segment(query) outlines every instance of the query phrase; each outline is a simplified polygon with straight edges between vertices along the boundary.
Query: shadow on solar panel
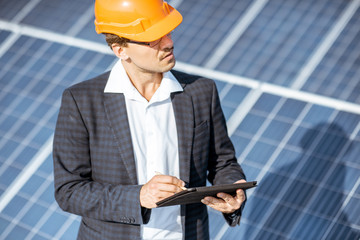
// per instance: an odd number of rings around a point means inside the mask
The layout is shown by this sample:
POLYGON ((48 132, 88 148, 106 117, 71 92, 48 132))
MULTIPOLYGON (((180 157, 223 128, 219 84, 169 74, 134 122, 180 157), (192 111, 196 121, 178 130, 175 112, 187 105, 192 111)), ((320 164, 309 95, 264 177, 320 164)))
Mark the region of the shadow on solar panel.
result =
POLYGON ((246 209, 250 213, 248 219, 251 224, 259 229, 250 228, 245 234, 247 239, 359 239, 360 232, 352 228, 347 216, 343 211, 343 204, 346 197, 343 190, 346 173, 344 158, 351 149, 351 143, 349 137, 339 125, 322 123, 307 131, 301 138, 300 144, 302 152, 296 160, 278 169, 273 170, 261 181, 252 199, 252 206, 257 206, 252 209, 246 209))

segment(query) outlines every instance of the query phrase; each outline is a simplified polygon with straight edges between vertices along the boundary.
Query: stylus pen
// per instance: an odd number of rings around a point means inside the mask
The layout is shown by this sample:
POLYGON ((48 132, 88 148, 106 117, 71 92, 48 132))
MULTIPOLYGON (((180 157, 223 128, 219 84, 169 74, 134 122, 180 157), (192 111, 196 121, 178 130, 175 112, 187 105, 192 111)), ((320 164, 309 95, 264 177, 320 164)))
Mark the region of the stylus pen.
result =
MULTIPOLYGON (((165 175, 157 171, 155 171, 155 175, 165 175)), ((183 190, 187 190, 187 188, 185 187, 180 186, 181 189, 183 190)))

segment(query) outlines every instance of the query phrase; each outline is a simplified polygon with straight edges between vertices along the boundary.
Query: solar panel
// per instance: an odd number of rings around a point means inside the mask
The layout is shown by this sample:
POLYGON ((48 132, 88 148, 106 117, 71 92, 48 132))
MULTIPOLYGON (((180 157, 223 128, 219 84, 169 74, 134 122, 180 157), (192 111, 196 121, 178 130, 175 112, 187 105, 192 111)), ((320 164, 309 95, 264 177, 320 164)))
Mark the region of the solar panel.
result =
MULTIPOLYGON (((315 0, 293 1, 270 0, 240 1, 233 0, 215 1, 170 0, 184 16, 184 21, 174 33, 175 52, 178 62, 175 69, 215 79, 230 134, 236 149, 238 160, 246 172, 248 180, 258 180, 260 186, 247 192, 248 198, 239 227, 231 228, 226 225, 220 213, 210 209, 210 239, 360 239, 360 165, 358 159, 360 152, 360 117, 359 96, 360 46, 359 42, 360 1, 315 0)), ((68 86, 95 76, 109 69, 115 61, 101 36, 95 34, 93 22, 93 3, 85 0, 57 1, 52 0, 0 1, 0 235, 0 239, 76 239, 80 217, 62 211, 53 198, 52 139, 62 92, 68 86)))

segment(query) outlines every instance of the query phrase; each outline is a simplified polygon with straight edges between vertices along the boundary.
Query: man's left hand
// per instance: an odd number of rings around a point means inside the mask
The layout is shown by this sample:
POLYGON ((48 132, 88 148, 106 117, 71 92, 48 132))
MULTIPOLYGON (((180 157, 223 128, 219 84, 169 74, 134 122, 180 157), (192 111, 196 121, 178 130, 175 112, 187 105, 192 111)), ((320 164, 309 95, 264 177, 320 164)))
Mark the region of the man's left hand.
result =
MULTIPOLYGON (((219 193, 217 194, 217 198, 208 196, 201 200, 201 202, 214 209, 219 211, 223 213, 228 213, 226 214, 232 213, 240 208, 242 204, 245 200, 245 194, 243 190, 241 189, 237 189, 236 194, 235 196, 230 195, 225 193, 219 193)), ((244 180, 240 180, 236 182, 234 183, 242 183, 247 182, 244 180)))

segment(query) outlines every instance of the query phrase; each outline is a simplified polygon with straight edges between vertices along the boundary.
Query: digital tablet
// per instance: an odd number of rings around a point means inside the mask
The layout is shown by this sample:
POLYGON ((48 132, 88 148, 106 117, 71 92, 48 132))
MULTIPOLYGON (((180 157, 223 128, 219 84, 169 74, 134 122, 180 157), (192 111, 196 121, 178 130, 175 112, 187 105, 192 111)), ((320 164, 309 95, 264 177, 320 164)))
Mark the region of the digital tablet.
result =
POLYGON ((257 181, 253 181, 251 182, 240 183, 232 184, 219 185, 211 186, 200 187, 190 188, 186 189, 160 201, 156 203, 158 207, 161 207, 175 205, 179 205, 195 203, 199 203, 204 197, 209 196, 216 197, 217 193, 223 192, 228 194, 235 195, 237 189, 248 189, 257 186, 257 181))

